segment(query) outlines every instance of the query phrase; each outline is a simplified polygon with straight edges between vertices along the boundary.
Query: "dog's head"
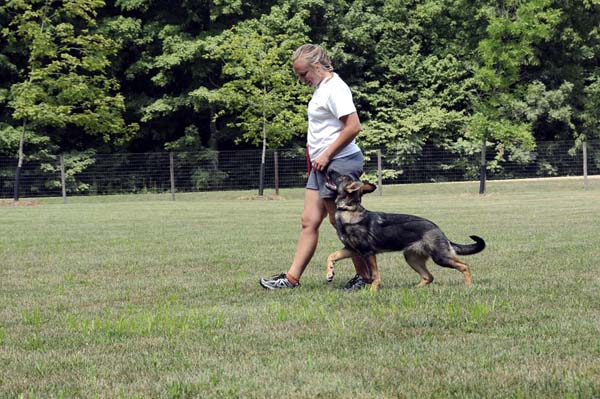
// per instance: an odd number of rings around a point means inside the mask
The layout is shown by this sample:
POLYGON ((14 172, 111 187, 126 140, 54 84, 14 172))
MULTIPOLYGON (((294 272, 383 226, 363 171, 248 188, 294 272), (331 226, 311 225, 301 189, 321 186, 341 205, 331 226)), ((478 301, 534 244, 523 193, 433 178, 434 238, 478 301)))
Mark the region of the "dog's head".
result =
POLYGON ((328 187, 336 192, 336 205, 339 207, 349 207, 357 205, 361 203, 362 195, 370 193, 376 190, 377 186, 369 182, 364 182, 355 180, 350 176, 346 175, 342 175, 334 171, 328 173, 328 181, 327 183, 328 187))

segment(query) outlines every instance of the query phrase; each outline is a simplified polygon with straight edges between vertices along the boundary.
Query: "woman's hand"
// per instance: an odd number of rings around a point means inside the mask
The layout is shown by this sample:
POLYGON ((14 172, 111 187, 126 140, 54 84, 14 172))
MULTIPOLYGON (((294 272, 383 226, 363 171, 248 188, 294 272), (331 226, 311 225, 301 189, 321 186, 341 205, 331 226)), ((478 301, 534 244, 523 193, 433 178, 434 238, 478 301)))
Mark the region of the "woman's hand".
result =
POLYGON ((340 133, 339 137, 318 157, 312 162, 312 167, 317 171, 324 172, 332 159, 338 152, 352 141, 357 136, 361 129, 361 125, 357 113, 353 111, 353 113, 341 117, 340 119, 344 125, 344 127, 340 133))
POLYGON ((318 157, 312 162, 312 166, 315 170, 320 172, 324 172, 326 169, 331 160, 330 156, 325 152, 318 157))

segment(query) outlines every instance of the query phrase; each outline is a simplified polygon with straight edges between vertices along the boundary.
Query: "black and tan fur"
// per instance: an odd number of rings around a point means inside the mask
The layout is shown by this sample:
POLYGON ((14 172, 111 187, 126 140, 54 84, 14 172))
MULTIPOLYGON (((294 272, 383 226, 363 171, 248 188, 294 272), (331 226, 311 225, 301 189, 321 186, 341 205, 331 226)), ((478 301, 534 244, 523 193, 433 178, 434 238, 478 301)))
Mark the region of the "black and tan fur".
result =
POLYGON ((439 227, 429 220, 413 215, 372 212, 364 208, 361 203, 361 195, 373 192, 377 186, 367 182, 354 181, 351 177, 335 175, 335 171, 328 176, 335 184, 329 186, 337 191, 335 216, 337 233, 345 248, 331 254, 327 259, 327 281, 332 282, 334 275, 334 262, 357 255, 361 255, 369 266, 373 280, 371 289, 378 290, 380 281, 375 254, 392 251, 404 251, 404 256, 407 262, 421 277, 418 288, 429 284, 435 279, 426 267, 426 261, 430 258, 438 265, 459 270, 463 275, 467 286, 471 286, 471 273, 468 265, 458 258, 457 255, 468 255, 477 253, 485 249, 485 241, 477 236, 470 236, 476 243, 466 245, 454 243, 447 239, 439 227))

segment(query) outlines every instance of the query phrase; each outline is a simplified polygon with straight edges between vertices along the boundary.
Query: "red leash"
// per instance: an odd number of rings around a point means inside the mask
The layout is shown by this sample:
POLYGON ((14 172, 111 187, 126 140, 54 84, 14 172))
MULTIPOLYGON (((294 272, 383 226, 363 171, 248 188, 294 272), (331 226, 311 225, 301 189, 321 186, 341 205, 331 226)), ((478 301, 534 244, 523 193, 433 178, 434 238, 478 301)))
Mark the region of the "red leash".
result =
POLYGON ((306 160, 306 164, 309 176, 312 170, 312 164, 311 164, 309 152, 308 145, 307 144, 305 154, 306 160))

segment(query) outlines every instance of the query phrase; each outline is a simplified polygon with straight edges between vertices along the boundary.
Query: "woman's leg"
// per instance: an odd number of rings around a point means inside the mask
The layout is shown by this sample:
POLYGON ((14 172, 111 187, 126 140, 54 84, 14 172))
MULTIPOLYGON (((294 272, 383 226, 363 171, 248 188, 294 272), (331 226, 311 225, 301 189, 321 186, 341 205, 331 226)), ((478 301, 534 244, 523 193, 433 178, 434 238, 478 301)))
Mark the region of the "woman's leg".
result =
POLYGON ((295 280, 299 280, 315 251, 318 243, 319 231, 320 226, 327 213, 324 200, 319 197, 319 190, 305 189, 304 206, 301 221, 302 227, 298 241, 296 251, 291 265, 287 273, 288 279, 295 280))

